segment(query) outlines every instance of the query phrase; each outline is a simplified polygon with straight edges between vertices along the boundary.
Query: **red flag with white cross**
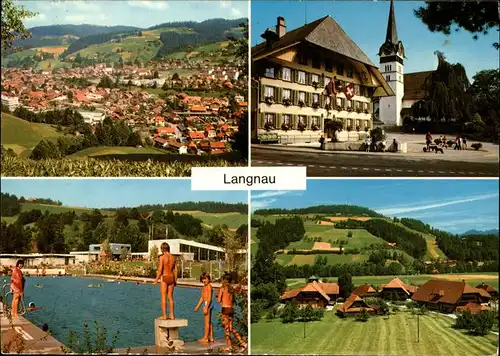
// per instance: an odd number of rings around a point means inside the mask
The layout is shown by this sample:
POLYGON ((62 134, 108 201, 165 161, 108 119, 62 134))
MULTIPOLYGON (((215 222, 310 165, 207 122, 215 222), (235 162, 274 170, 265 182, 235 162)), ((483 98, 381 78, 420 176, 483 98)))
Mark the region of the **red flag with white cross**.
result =
POLYGON ((348 83, 350 84, 346 85, 344 92, 347 100, 349 100, 355 95, 354 92, 354 84, 352 83, 348 83))

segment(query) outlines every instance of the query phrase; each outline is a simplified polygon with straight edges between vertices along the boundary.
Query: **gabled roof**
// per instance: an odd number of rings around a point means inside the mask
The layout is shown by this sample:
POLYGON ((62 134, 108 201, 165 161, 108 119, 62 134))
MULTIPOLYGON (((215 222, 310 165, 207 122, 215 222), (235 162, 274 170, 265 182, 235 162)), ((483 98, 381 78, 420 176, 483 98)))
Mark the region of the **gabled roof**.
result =
POLYGON ((252 58, 256 60, 266 56, 276 51, 301 42, 306 42, 355 60, 373 67, 377 66, 372 63, 368 57, 346 33, 332 17, 326 16, 289 32, 288 32, 270 46, 267 46, 265 42, 258 45, 252 48, 252 58))
POLYGON ((330 301, 329 295, 335 294, 339 294, 339 287, 337 283, 320 283, 313 281, 304 286, 300 288, 293 289, 285 292, 279 299, 284 300, 292 299, 298 296, 302 292, 311 293, 311 292, 315 293, 319 293, 322 297, 328 301, 330 301))
POLYGON ((480 284, 481 285, 476 286, 476 288, 484 290, 488 292, 488 293, 492 293, 497 292, 493 287, 484 283, 480 284))
POLYGON ((463 312, 464 311, 468 311, 472 313, 478 313, 484 310, 488 310, 489 308, 480 304, 470 302, 466 304, 467 305, 457 307, 456 310, 457 311, 463 312))
POLYGON ((417 288, 416 286, 412 286, 404 283, 397 277, 396 277, 387 284, 383 284, 381 288, 381 290, 385 289, 386 288, 392 288, 397 289, 399 288, 404 290, 408 295, 416 292, 417 288))
POLYGON ((366 284, 360 286, 354 290, 353 291, 352 293, 358 295, 358 296, 362 296, 366 294, 372 293, 376 293, 377 291, 370 285, 366 284))
POLYGON ((404 74, 404 93, 403 100, 420 100, 424 98, 426 94, 426 91, 424 87, 425 81, 428 76, 435 71, 424 71, 422 72, 417 72, 404 74))
MULTIPOLYGON (((368 305, 361 297, 353 293, 345 300, 345 301, 341 306, 337 308, 338 311, 343 312, 347 312, 350 307, 357 301, 363 302, 362 303, 364 308, 367 309, 374 309, 368 305)), ((357 306, 355 310, 363 308, 358 306, 357 306)))
POLYGON ((478 294, 486 298, 490 297, 489 293, 482 289, 471 287, 468 283, 455 281, 441 280, 429 280, 424 285, 419 288, 412 298, 412 300, 424 302, 438 303, 456 304, 463 294, 478 294))

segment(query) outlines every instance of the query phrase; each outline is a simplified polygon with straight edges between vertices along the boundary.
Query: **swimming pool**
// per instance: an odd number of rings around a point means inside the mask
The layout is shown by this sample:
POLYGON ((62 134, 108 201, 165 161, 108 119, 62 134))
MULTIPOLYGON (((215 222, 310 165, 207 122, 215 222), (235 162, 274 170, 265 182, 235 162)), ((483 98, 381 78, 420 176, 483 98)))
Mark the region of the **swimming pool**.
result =
MULTIPOLYGON (((154 345, 154 318, 161 316, 160 290, 158 285, 140 284, 129 282, 113 283, 102 279, 74 277, 26 277, 25 301, 26 307, 31 301, 44 309, 26 313, 25 317, 39 327, 47 322, 54 337, 66 345, 70 329, 82 336, 85 321, 89 322, 92 332, 94 320, 98 322, 100 327, 105 327, 108 332, 108 341, 117 330, 119 335, 116 347, 121 348, 154 345), (101 288, 89 288, 88 284, 102 284, 101 288), (42 288, 34 287, 38 283, 42 288)), ((188 319, 189 323, 188 327, 180 329, 181 338, 185 341, 194 341, 200 339, 203 335, 203 315, 201 311, 195 313, 194 308, 200 296, 200 289, 194 288, 177 287, 174 292, 176 317, 188 319)), ((214 312, 212 319, 214 326, 214 338, 222 338, 224 334, 216 315, 219 311, 221 306, 214 300, 214 312)), ((6 277, 1 281, 9 281, 6 277)))

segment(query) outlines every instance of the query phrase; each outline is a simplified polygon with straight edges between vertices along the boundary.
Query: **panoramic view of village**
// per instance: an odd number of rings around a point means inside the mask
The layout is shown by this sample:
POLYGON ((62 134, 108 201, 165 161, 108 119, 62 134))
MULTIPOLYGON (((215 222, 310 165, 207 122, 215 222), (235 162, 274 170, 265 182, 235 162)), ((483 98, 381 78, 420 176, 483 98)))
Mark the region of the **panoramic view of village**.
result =
POLYGON ((288 1, 252 1, 251 8, 251 80, 252 164, 256 166, 294 165, 307 167, 308 176, 432 176, 498 177, 498 109, 499 84, 498 9, 496 2, 482 2, 453 1, 448 4, 396 1, 354 2, 288 1))
MULTIPOLYGON (((18 266, 20 260, 25 283, 18 315, 27 318, 22 323, 12 314, 10 324, 2 303, 2 352, 59 353, 65 352, 86 353, 123 353, 129 348, 135 353, 169 353, 181 350, 185 353, 224 352, 245 352, 247 328, 247 234, 248 213, 246 192, 191 192, 189 180, 152 181, 78 180, 10 180, 2 183, 2 243, 0 249, 0 273, 4 276, 10 275, 10 265, 18 266), (161 266, 165 255, 173 258, 176 274, 173 292, 167 320, 161 320, 161 289, 156 284, 163 268, 163 276, 167 275, 167 270, 161 266), (195 309, 201 293, 209 303, 208 310, 195 309), (204 334, 207 312, 213 326, 211 334, 204 334), (230 285, 232 304, 219 295, 230 285), (14 330, 19 324, 32 339, 25 339, 14 330), (234 310, 230 325, 222 307, 234 310), (92 344, 83 343, 88 331, 89 324, 92 344), (224 337, 229 328, 233 328, 233 340, 224 337), (142 193, 122 195, 124 188, 142 193), (101 193, 90 197, 86 193, 89 189, 101 193), (35 326, 49 329, 42 334, 35 326)), ((0 277, 4 286, 7 277, 0 277)))
POLYGON ((252 197, 251 233, 250 238, 252 256, 251 279, 251 351, 256 354, 395 355, 495 355, 498 348, 498 255, 499 248, 498 215, 498 180, 474 180, 402 180, 397 182, 381 180, 310 180, 306 191, 253 192, 252 197))
MULTIPOLYGON (((45 10, 61 11, 75 23, 60 25, 62 18, 53 16, 47 25, 28 28, 21 38, 2 45, 2 153, 3 176, 189 176, 191 166, 223 166, 244 164, 248 148, 247 109, 247 92, 248 22, 244 5, 231 12, 220 6, 221 13, 212 10, 212 17, 201 21, 173 21, 156 24, 148 14, 156 5, 158 12, 185 11, 176 2, 162 8, 163 2, 29 2, 25 4, 29 15, 26 23, 46 22, 45 10), (108 26, 107 15, 130 17, 133 12, 137 12, 143 26, 139 27, 120 22, 120 26, 108 26), (102 12, 102 24, 90 25, 77 22, 83 8, 89 15, 102 12), (233 14, 233 19, 220 18, 224 13, 233 14)), ((2 4, 3 11, 13 4, 11 0, 2 4)), ((200 3, 205 9, 210 4, 200 3)), ((197 14, 204 10, 196 8, 197 14)))

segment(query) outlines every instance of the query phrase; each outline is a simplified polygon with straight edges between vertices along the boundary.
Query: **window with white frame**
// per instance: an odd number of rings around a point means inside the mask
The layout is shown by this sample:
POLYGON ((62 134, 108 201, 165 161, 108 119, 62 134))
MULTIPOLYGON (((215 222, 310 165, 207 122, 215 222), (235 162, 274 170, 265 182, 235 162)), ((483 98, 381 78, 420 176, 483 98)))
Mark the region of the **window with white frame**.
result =
POLYGON ((291 79, 291 69, 289 68, 284 67, 283 69, 282 67, 282 79, 286 81, 290 81, 291 79))
POLYGON ((325 87, 330 83, 332 79, 329 77, 324 77, 324 81, 325 87))
POLYGON ((331 97, 327 96, 325 101, 327 105, 330 105, 331 101, 331 97))
POLYGON ((274 114, 268 113, 266 113, 265 116, 265 124, 274 126, 275 124, 275 118, 274 114))
POLYGON ((306 73, 302 71, 300 71, 299 70, 297 79, 298 83, 305 84, 306 82, 306 73))
POLYGON ((270 77, 274 78, 275 76, 275 72, 273 67, 269 67, 271 68, 266 68, 265 71, 265 75, 266 77, 270 77))
POLYGON ((362 102, 358 101, 356 101, 356 108, 358 109, 362 109, 362 102))
POLYGON ((270 86, 266 87, 265 92, 265 96, 268 97, 274 97, 274 87, 268 87, 270 86))
POLYGON ((313 101, 313 103, 319 103, 319 94, 314 94, 312 95, 313 101))
POLYGON ((361 95, 360 92, 360 86, 356 84, 354 86, 354 94, 358 96, 361 95))
POLYGON ((298 123, 305 125, 306 125, 306 116, 298 116, 298 123))
POLYGON ((348 100, 347 102, 347 106, 348 108, 352 108, 352 100, 348 100))
POLYGON ((316 74, 312 74, 311 78, 311 82, 315 83, 313 82, 315 82, 319 84, 319 75, 316 74))
POLYGON ((363 103, 363 108, 364 110, 368 110, 368 103, 366 102, 363 103))
POLYGON ((289 89, 283 89, 282 93, 283 95, 283 99, 290 99, 291 97, 291 90, 289 89))
POLYGON ((386 81, 390 81, 390 75, 386 75, 386 81))
POLYGON ((314 116, 312 117, 311 118, 311 125, 315 125, 319 126, 319 117, 315 116, 314 116))
POLYGON ((305 92, 299 92, 298 97, 299 101, 305 102, 305 92))
POLYGON ((289 114, 284 114, 283 117, 283 123, 289 125, 291 124, 291 115, 289 114))
POLYGON ((338 97, 336 99, 336 105, 339 106, 343 107, 343 100, 345 99, 338 97))

